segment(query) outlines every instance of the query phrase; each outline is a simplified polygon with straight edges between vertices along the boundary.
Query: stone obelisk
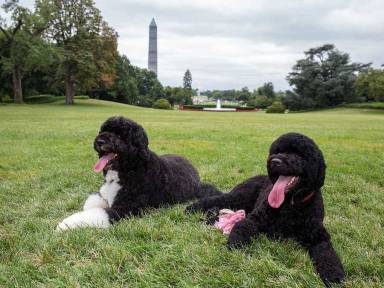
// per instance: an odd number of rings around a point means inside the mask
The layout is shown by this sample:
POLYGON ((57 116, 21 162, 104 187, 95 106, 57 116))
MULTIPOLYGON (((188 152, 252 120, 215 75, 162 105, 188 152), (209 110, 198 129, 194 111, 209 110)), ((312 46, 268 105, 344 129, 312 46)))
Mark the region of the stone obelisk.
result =
POLYGON ((149 40, 148 59, 148 69, 156 73, 157 75, 157 26, 155 21, 154 18, 153 18, 149 26, 149 40))

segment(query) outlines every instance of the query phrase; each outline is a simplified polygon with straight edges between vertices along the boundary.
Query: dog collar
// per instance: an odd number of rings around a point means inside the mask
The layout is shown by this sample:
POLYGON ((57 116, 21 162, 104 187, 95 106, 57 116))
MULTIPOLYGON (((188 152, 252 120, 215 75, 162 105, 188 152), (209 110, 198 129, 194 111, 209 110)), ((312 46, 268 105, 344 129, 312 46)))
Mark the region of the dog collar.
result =
MULTIPOLYGON (((303 204, 307 202, 313 198, 315 194, 315 193, 313 190, 311 193, 306 196, 300 201, 297 203, 302 204, 303 204)), ((294 199, 294 195, 291 199, 291 205, 293 205, 297 204, 294 199)))

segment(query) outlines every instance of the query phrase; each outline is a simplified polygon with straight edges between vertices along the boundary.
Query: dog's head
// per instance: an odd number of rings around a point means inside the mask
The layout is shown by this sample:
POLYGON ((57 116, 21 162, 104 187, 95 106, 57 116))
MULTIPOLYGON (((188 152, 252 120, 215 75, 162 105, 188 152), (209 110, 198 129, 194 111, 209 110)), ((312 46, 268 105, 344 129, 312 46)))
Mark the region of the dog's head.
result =
POLYGON ((94 167, 94 172, 99 172, 104 169, 107 170, 115 162, 119 160, 135 161, 140 160, 145 160, 149 158, 148 140, 147 136, 143 128, 138 124, 131 120, 118 116, 120 117, 112 117, 106 120, 102 125, 99 132, 94 141, 94 149, 99 153, 99 160, 94 167))
POLYGON ((326 165, 321 151, 312 139, 304 135, 296 133, 288 133, 281 136, 273 142, 270 148, 269 156, 267 162, 268 175, 272 182, 273 186, 268 198, 269 205, 274 208, 280 207, 286 198, 291 198, 295 196, 299 198, 304 199, 312 193, 316 193, 324 184, 326 165))

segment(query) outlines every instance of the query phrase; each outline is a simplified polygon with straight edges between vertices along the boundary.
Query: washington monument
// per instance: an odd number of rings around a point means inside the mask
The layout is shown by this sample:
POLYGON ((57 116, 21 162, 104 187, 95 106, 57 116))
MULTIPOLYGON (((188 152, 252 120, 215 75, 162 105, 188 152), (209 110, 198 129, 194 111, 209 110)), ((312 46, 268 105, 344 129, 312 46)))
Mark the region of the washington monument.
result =
POLYGON ((157 75, 157 26, 155 21, 154 18, 153 18, 149 26, 149 40, 148 59, 148 69, 156 73, 157 75))

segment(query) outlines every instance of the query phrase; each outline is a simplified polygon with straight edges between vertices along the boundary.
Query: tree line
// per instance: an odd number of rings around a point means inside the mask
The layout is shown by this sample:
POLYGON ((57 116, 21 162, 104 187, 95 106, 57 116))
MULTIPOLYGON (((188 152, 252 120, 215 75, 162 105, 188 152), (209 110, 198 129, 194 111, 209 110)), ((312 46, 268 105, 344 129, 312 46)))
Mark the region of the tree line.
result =
POLYGON ((172 104, 183 103, 190 104, 191 87, 163 87, 154 72, 134 66, 130 62, 128 58, 117 51, 118 33, 104 21, 101 14, 92 0, 37 0, 33 11, 20 5, 18 0, 8 0, 1 6, 9 17, 8 21, 0 18, 0 96, 13 95, 14 103, 23 103, 25 97, 41 94, 65 95, 67 105, 73 103, 75 94, 85 94, 95 98, 116 101, 135 105, 150 106, 159 98, 167 98, 172 104))
POLYGON ((253 107, 262 108, 270 107, 275 101, 280 102, 291 110, 298 110, 315 109, 336 106, 345 103, 375 101, 384 101, 384 70, 381 68, 372 68, 370 63, 351 63, 349 54, 340 51, 332 44, 326 44, 319 47, 312 48, 304 52, 305 58, 298 60, 286 78, 293 90, 279 91, 275 93, 273 83, 268 82, 251 92, 246 86, 239 90, 211 90, 203 91, 202 94, 214 99, 220 99, 232 101, 238 101, 253 107))

